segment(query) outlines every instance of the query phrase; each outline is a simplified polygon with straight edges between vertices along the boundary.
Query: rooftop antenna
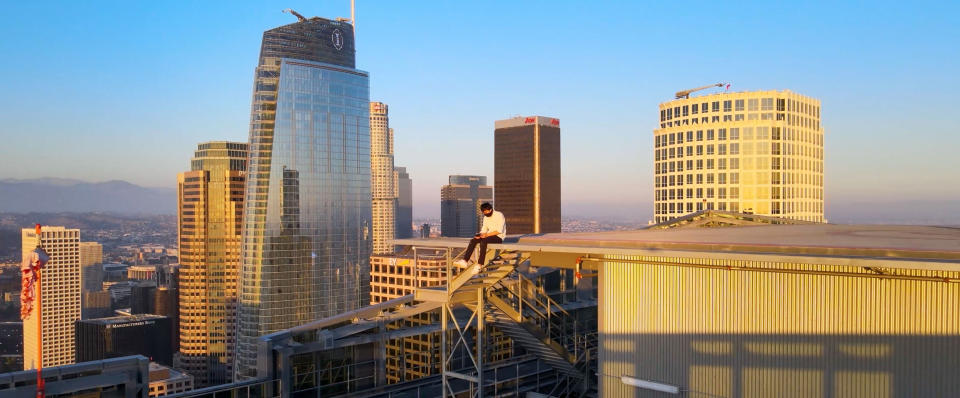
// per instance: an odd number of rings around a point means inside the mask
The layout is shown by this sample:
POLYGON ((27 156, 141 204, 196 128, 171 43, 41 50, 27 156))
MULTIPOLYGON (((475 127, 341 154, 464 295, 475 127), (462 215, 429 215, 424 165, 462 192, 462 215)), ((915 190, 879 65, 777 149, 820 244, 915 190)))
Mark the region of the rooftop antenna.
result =
POLYGON ((351 6, 351 16, 349 19, 341 17, 337 17, 336 20, 340 22, 348 22, 352 24, 354 29, 354 37, 356 34, 356 29, 355 6, 355 0, 351 0, 350 4, 351 6))

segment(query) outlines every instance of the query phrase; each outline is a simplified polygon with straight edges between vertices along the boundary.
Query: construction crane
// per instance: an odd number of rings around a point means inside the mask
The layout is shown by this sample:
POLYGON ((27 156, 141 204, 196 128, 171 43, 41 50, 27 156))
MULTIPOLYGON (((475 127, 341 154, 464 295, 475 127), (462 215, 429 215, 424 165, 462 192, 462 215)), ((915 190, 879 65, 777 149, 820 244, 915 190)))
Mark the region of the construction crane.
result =
POLYGON ((291 14, 298 18, 299 21, 302 22, 306 20, 306 18, 297 12, 289 8, 287 8, 282 11, 282 12, 291 14))
POLYGON ((729 84, 721 82, 722 83, 718 83, 687 90, 676 92, 676 99, 682 99, 689 98, 691 93, 714 87, 723 87, 729 84))

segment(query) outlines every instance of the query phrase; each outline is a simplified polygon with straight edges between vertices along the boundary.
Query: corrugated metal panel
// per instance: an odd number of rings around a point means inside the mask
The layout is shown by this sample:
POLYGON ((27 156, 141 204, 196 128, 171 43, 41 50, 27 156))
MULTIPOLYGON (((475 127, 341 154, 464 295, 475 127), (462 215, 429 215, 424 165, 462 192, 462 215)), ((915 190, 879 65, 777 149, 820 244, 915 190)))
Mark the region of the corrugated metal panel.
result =
MULTIPOLYGON (((606 261, 600 269, 600 332, 601 394, 606 397, 661 395, 621 384, 619 376, 624 375, 681 386, 689 397, 828 397, 947 396, 960 392, 960 283, 872 278, 865 275, 876 272, 842 265, 804 265, 785 262, 732 261, 685 258, 607 256, 612 259, 670 263, 674 265, 606 261), (695 264, 784 269, 824 274, 808 274, 741 271, 688 267, 680 264, 695 264), (861 273, 865 276, 830 276, 830 272, 861 273)), ((960 277, 958 272, 887 269, 878 272, 907 276, 960 277)))

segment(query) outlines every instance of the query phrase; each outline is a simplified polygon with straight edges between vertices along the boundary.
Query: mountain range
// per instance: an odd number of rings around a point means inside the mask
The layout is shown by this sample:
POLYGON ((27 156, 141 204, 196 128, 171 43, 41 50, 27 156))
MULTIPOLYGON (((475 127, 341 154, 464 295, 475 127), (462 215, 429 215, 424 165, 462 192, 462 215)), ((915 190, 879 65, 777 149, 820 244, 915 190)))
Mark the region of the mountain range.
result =
POLYGON ((17 213, 40 212, 101 212, 125 214, 140 214, 151 215, 176 213, 177 203, 175 188, 152 188, 139 186, 128 182, 116 180, 101 182, 87 182, 78 180, 57 178, 41 178, 37 179, 0 179, 0 212, 17 213))

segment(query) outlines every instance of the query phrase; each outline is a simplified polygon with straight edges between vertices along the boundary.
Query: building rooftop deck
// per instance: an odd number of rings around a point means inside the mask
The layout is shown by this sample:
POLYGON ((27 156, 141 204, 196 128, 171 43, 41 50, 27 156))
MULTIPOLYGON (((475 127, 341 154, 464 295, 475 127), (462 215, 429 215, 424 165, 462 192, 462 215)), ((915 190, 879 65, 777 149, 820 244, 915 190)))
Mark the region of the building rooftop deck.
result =
MULTIPOLYGON (((783 255, 808 258, 808 262, 816 262, 815 258, 842 258, 846 264, 892 261, 909 268, 919 268, 960 270, 960 228, 950 227, 921 226, 808 224, 792 225, 768 225, 710 228, 685 228, 579 233, 557 233, 537 235, 509 236, 505 243, 494 247, 547 252, 580 252, 592 254, 673 255, 696 252, 703 256, 712 257, 783 255)), ((461 238, 442 238, 438 239, 405 239, 395 241, 401 245, 463 247, 469 240, 461 238)))

